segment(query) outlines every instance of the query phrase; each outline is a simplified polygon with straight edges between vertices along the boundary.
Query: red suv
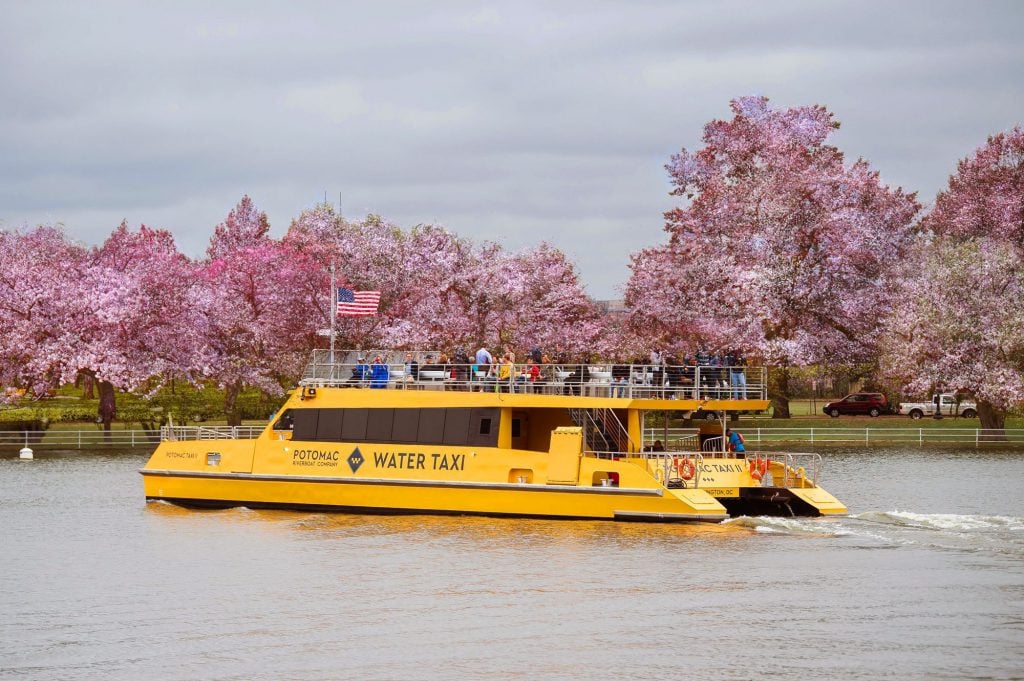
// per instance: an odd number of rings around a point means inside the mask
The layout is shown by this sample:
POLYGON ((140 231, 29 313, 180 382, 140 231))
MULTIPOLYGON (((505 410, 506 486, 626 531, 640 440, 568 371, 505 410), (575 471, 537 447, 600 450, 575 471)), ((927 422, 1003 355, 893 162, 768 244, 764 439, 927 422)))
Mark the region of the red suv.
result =
POLYGON ((841 415, 867 415, 874 417, 890 412, 890 406, 885 395, 881 393, 856 393, 845 396, 842 400, 825 404, 823 408, 824 413, 832 417, 837 417, 841 415))

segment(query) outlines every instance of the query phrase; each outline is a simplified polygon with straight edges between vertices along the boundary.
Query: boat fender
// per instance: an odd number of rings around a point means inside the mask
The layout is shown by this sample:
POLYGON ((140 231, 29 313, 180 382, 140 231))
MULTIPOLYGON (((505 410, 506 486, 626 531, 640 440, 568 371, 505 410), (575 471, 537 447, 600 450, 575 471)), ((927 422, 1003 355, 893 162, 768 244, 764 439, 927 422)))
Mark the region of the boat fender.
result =
POLYGON ((688 458, 676 458, 676 468, 681 479, 688 481, 694 477, 695 473, 695 464, 688 458))

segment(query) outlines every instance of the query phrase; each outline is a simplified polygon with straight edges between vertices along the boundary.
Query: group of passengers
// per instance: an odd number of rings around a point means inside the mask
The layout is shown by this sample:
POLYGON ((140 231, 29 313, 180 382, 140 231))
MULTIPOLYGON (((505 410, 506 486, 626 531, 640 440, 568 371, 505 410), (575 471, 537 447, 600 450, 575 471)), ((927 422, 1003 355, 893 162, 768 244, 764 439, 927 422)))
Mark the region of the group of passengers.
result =
POLYGON ((352 368, 352 374, 349 379, 349 383, 353 383, 372 388, 379 389, 386 388, 390 379, 390 369, 388 364, 384 362, 382 355, 376 355, 372 364, 367 364, 364 356, 358 357, 356 365, 352 368))
MULTIPOLYGON (((418 384, 436 381, 451 381, 497 391, 530 393, 541 392, 580 395, 594 378, 608 386, 607 394, 615 397, 636 396, 667 398, 747 398, 746 359, 737 348, 714 353, 700 347, 693 355, 669 355, 655 348, 647 359, 636 358, 629 364, 615 364, 598 376, 592 376, 593 360, 588 356, 579 357, 577 362, 570 362, 567 354, 559 348, 552 355, 535 348, 526 353, 523 361, 518 361, 515 350, 505 349, 496 356, 481 346, 472 357, 460 348, 450 355, 444 352, 426 355, 421 364, 412 352, 406 352, 401 381, 418 384)), ((351 382, 375 388, 386 387, 391 377, 389 367, 380 354, 369 365, 362 355, 352 370, 351 382)))

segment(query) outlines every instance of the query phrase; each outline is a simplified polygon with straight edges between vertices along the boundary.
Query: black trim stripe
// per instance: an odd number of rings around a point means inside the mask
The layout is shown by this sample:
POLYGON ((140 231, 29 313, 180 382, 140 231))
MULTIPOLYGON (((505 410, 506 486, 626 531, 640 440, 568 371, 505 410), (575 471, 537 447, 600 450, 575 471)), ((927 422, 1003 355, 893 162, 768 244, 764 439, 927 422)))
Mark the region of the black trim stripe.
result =
POLYGON ((409 480, 370 478, 347 478, 327 476, 274 475, 243 473, 229 473, 194 471, 174 471, 162 469, 142 469, 138 472, 144 476, 213 479, 227 479, 249 481, 276 482, 290 482, 419 487, 435 487, 465 489, 500 490, 531 492, 554 492, 580 494, 604 494, 634 496, 663 496, 663 488, 629 488, 594 486, 579 486, 521 483, 471 482, 428 480, 409 480))
POLYGON ((536 514, 430 509, 399 509, 387 507, 371 507, 357 506, 223 500, 164 497, 147 497, 147 501, 161 501, 184 507, 207 509, 225 509, 239 507, 254 509, 287 510, 306 512, 316 512, 403 516, 410 515, 461 516, 590 521, 601 520, 644 522, 686 522, 720 522, 728 517, 693 514, 666 514, 614 511, 611 518, 593 516, 536 514))

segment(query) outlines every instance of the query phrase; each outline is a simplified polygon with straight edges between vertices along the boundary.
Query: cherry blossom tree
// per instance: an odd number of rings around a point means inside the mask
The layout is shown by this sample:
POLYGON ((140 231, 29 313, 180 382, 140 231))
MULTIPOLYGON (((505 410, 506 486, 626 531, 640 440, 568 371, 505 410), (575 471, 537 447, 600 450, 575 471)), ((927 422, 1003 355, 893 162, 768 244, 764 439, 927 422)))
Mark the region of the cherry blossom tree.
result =
MULTIPOLYGON (((0 326, 4 331, 0 336, 0 386, 24 390, 28 395, 41 396, 55 388, 78 368, 71 365, 68 350, 78 341, 77 330, 81 322, 80 304, 82 296, 89 293, 80 285, 87 258, 87 249, 68 241, 60 227, 39 226, 32 229, 0 233, 0 326)), ((8 392, 4 395, 9 398, 14 393, 8 392)))
POLYGON ((579 282, 574 269, 561 252, 547 245, 518 254, 510 254, 494 243, 478 246, 436 225, 418 225, 408 232, 373 214, 359 222, 350 222, 336 215, 330 206, 321 205, 302 213, 292 224, 283 242, 310 265, 305 281, 307 299, 325 300, 329 294, 328 266, 336 264, 340 283, 359 290, 381 290, 380 312, 372 317, 338 319, 338 337, 351 346, 468 348, 477 344, 528 346, 556 339, 575 347, 593 341, 600 329, 597 314, 579 282))
POLYGON ((199 273, 203 293, 202 306, 207 331, 205 339, 210 355, 208 373, 225 390, 225 411, 230 425, 240 424, 241 417, 236 408, 238 395, 245 386, 253 386, 271 395, 283 394, 282 383, 293 382, 301 368, 312 325, 317 318, 304 299, 304 280, 309 271, 304 260, 284 244, 270 237, 266 215, 256 209, 247 195, 215 230, 199 273))
POLYGON ((993 136, 971 157, 961 160, 945 191, 938 195, 934 208, 922 222, 931 238, 907 261, 901 289, 903 302, 887 324, 893 342, 886 348, 885 365, 891 375, 901 379, 907 390, 925 391, 936 388, 971 393, 977 400, 982 428, 1003 429, 1007 410, 1024 403, 1024 231, 1024 130, 1018 128, 993 136))
MULTIPOLYGON (((175 376, 193 377, 201 373, 208 358, 203 345, 203 319, 195 305, 196 298, 194 268, 190 260, 178 251, 171 233, 142 226, 135 232, 123 222, 100 247, 92 249, 82 278, 78 301, 71 304, 71 313, 76 321, 75 337, 66 350, 68 370, 87 373, 97 379, 100 395, 99 416, 105 430, 110 430, 111 422, 116 415, 115 389, 136 391, 145 387, 154 389, 175 376)), ((73 380, 73 374, 64 373, 63 381, 73 380)))
POLYGON ((685 202, 665 215, 669 243, 637 252, 631 258, 632 275, 625 293, 631 324, 665 347, 702 345, 722 349, 738 347, 772 365, 774 416, 788 417, 788 367, 815 363, 850 364, 872 360, 878 343, 877 321, 891 301, 892 273, 889 265, 899 259, 914 237, 912 219, 919 209, 915 196, 883 185, 877 173, 862 159, 846 165, 841 151, 827 142, 839 125, 831 113, 819 105, 773 110, 764 97, 747 97, 732 101, 733 120, 714 120, 704 128, 704 148, 692 152, 684 149, 666 166, 674 187, 672 194, 685 202))

